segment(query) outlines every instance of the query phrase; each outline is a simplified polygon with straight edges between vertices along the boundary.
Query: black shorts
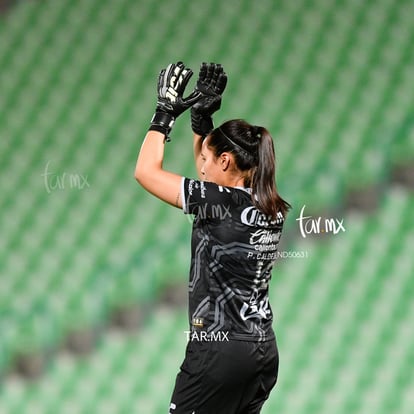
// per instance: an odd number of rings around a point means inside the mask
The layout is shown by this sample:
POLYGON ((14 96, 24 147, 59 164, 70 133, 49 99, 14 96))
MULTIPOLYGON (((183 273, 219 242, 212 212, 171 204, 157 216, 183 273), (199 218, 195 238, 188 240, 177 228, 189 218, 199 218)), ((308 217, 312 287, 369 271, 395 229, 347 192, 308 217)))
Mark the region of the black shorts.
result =
POLYGON ((275 340, 264 342, 231 341, 218 342, 190 341, 187 346, 185 359, 177 376, 169 410, 169 414, 259 414, 263 404, 268 397, 277 380, 279 361, 278 350, 275 340))

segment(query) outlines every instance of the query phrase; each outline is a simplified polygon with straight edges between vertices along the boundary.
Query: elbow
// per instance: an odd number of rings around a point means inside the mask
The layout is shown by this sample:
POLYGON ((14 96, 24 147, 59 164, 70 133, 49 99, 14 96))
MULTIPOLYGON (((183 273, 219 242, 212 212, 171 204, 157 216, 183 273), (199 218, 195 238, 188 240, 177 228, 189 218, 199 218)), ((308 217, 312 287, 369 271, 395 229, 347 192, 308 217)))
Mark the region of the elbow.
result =
POLYGON ((137 182, 141 185, 143 185, 143 181, 145 180, 144 175, 142 169, 137 165, 134 172, 134 177, 137 182))
POLYGON ((138 184, 144 188, 146 190, 148 190, 150 186, 151 188, 151 183, 153 179, 153 176, 148 171, 148 170, 142 167, 137 166, 134 173, 134 177, 138 184))

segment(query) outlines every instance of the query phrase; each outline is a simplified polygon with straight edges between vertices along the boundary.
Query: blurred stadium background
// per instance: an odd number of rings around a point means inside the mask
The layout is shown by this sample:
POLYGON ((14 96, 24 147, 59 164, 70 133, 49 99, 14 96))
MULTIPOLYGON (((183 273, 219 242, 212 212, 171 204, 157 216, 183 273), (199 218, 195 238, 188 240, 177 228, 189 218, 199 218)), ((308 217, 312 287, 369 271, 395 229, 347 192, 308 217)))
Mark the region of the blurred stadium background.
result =
MULTIPOLYGON (((269 0, 253 1, 107 0, 0 1, 0 41, 0 413, 124 413, 166 414, 175 377, 184 354, 186 322, 185 299, 191 222, 179 211, 165 206, 145 193, 133 180, 136 156, 154 109, 158 71, 171 61, 182 60, 197 73, 201 61, 221 61, 230 77, 221 112, 215 116, 216 123, 238 117, 269 127, 277 146, 279 190, 294 206, 287 223, 282 251, 292 254, 306 252, 306 258, 282 258, 275 268, 271 293, 281 359, 279 382, 262 413, 410 414, 414 406, 414 259, 414 173, 414 3, 410 0, 269 0), (297 219, 304 204, 307 215, 342 219, 346 232, 302 236, 297 219)), ((168 169, 194 176, 188 113, 178 120, 166 149, 168 169)))

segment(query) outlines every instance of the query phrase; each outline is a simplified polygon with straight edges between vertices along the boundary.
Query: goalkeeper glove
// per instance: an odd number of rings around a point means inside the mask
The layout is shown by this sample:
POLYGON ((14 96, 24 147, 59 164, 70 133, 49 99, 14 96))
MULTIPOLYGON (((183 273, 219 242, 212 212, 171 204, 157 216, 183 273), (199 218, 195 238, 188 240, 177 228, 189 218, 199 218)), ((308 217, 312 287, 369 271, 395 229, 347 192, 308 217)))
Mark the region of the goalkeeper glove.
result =
POLYGON ((227 76, 223 68, 220 64, 216 64, 212 63, 208 64, 203 62, 200 67, 199 76, 196 86, 195 91, 199 92, 201 96, 191 109, 191 123, 193 132, 204 137, 208 135, 214 128, 212 117, 213 113, 220 109, 222 96, 221 96, 227 84, 227 76))
POLYGON ((161 132, 165 135, 167 141, 169 141, 169 135, 177 117, 195 103, 201 96, 201 92, 194 90, 188 97, 183 98, 184 91, 193 73, 190 68, 186 68, 182 62, 170 64, 167 68, 161 70, 158 79, 158 95, 156 109, 151 121, 149 129, 161 132))

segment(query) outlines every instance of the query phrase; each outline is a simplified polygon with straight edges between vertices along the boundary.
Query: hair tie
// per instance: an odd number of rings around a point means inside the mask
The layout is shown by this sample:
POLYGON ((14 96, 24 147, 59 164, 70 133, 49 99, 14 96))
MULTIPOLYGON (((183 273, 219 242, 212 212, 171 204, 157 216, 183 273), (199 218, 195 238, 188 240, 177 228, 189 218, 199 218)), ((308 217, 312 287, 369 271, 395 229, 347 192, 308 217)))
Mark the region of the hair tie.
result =
POLYGON ((253 134, 259 141, 262 137, 262 133, 260 131, 261 127, 257 126, 253 126, 253 134))

